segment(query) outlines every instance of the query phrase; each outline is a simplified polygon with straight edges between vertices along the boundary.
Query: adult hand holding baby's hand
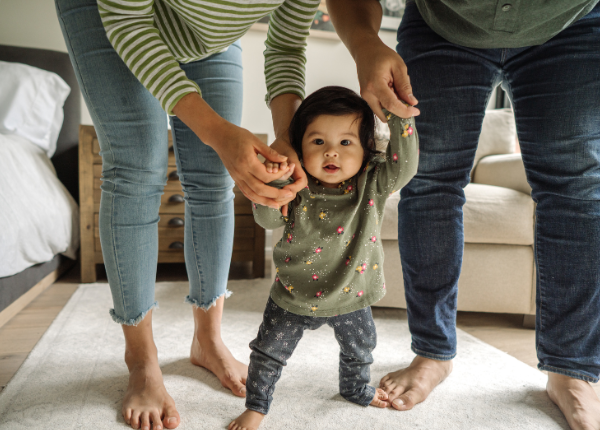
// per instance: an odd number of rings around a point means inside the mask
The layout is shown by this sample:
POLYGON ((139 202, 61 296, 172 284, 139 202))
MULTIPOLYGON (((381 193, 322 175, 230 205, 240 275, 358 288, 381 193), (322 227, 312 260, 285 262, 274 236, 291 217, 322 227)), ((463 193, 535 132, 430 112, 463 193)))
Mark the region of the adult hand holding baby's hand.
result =
POLYGON ((418 102, 412 93, 412 89, 406 66, 403 60, 395 51, 388 47, 379 40, 376 45, 365 45, 358 49, 355 57, 362 96, 382 122, 386 120, 381 107, 386 109, 400 117, 407 118, 419 115, 420 111, 414 107, 418 102), (412 106, 406 106, 404 102, 412 106))
POLYGON ((288 215, 288 203, 294 199, 297 192, 306 187, 308 183, 306 175, 303 169, 295 166, 300 166, 300 162, 297 153, 286 139, 281 138, 277 138, 270 147, 280 154, 287 157, 287 161, 283 163, 274 163, 267 160, 265 163, 268 173, 270 168, 272 174, 280 171, 284 168, 289 167, 289 170, 284 173, 280 179, 287 179, 291 176, 295 182, 283 188, 283 190, 288 190, 294 195, 286 201, 278 201, 282 204, 281 208, 283 217, 288 215))
POLYGON ((179 117, 204 143, 214 149, 240 190, 249 200, 262 205, 277 208, 293 199, 293 193, 287 190, 278 190, 265 184, 277 179, 277 175, 268 172, 264 165, 258 158, 259 154, 268 160, 284 163, 288 159, 262 142, 251 132, 229 122, 217 114, 198 93, 190 93, 183 97, 173 109, 173 113, 179 117))

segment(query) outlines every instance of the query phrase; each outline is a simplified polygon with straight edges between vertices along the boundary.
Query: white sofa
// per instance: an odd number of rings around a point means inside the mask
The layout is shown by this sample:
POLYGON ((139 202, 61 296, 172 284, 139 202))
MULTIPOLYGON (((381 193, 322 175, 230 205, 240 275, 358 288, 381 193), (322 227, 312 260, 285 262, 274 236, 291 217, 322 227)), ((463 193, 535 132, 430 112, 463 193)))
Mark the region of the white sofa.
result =
MULTIPOLYGON (((472 175, 472 182, 465 187, 466 201, 464 208, 465 241, 463 265, 459 281, 458 310, 467 311, 524 314, 524 325, 531 326, 535 316, 535 274, 533 249, 535 205, 530 196, 531 189, 526 180, 521 154, 515 153, 516 129, 513 115, 510 109, 486 111, 472 175)), ((381 235, 385 256, 384 270, 387 290, 387 294, 376 306, 405 308, 404 284, 397 240, 398 236, 397 228, 399 192, 390 197, 386 205, 381 235)), ((282 230, 273 231, 273 245, 281 238, 282 230)))

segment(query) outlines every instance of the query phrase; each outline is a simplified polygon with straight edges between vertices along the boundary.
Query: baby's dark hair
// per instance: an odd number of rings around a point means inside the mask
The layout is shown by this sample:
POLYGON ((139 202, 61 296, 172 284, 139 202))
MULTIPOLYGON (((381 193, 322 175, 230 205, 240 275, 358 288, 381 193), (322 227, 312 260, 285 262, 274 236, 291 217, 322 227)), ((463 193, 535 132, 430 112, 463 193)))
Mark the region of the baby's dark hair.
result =
POLYGON ((359 129, 359 138, 364 151, 363 166, 372 153, 376 153, 374 136, 375 126, 374 114, 367 102, 352 90, 337 86, 326 86, 312 93, 304 100, 292 118, 289 128, 289 141, 302 161, 302 141, 306 130, 313 120, 319 116, 324 115, 340 116, 356 114, 360 122, 359 129))

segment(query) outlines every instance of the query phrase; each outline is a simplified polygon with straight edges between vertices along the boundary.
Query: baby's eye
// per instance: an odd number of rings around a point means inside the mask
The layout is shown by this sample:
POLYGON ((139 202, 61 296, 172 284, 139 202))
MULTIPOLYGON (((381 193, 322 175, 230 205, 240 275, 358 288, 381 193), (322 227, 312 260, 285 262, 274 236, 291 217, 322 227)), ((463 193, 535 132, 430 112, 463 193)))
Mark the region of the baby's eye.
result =
POLYGON ((351 141, 349 140, 342 140, 341 143, 341 145, 346 146, 350 145, 351 141))
POLYGON ((317 145, 322 145, 324 144, 324 140, 322 139, 318 139, 318 138, 314 140, 314 143, 317 145))

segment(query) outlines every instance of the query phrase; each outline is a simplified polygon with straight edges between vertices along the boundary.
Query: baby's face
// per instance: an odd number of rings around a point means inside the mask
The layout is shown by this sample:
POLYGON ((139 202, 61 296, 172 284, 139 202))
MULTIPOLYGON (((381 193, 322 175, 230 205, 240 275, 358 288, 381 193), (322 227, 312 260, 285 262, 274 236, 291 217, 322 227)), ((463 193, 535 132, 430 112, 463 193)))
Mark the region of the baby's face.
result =
POLYGON ((363 161, 364 151, 359 138, 359 132, 360 118, 355 115, 336 116, 332 115, 321 115, 314 119, 305 131, 302 143, 302 155, 304 167, 308 173, 320 181, 323 186, 331 188, 337 187, 341 182, 351 178, 358 173, 363 161))

